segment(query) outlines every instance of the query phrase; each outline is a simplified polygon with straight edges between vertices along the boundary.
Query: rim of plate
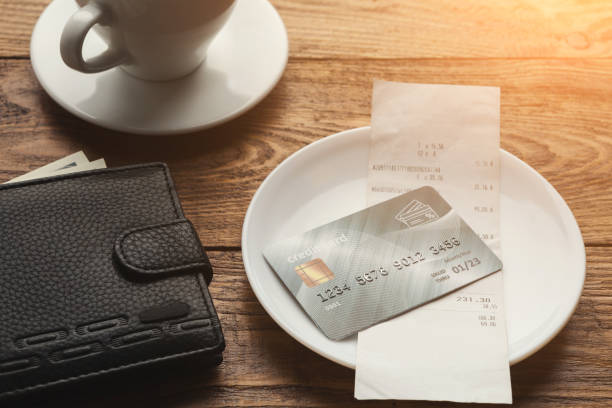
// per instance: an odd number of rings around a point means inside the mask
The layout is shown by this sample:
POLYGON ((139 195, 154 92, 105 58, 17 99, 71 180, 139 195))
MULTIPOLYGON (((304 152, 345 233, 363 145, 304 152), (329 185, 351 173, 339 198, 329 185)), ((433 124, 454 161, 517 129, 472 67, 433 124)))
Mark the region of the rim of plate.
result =
POLYGON ((500 150, 509 159, 525 169, 539 180, 547 189, 553 199, 555 205, 560 211, 566 214, 562 218, 563 223, 572 231, 568 238, 572 241, 572 247, 575 247, 578 252, 579 258, 580 270, 576 272, 576 287, 579 284, 580 289, 574 292, 571 301, 565 303, 564 312, 561 318, 554 319, 554 324, 548 325, 547 329, 554 327, 543 335, 538 336, 538 343, 530 348, 523 347, 512 356, 509 343, 509 357, 510 365, 516 364, 528 358, 540 350, 559 334, 561 330, 565 327, 573 315, 577 307, 582 294, 586 277, 586 252, 581 232, 578 224, 573 213, 564 199, 551 183, 532 167, 522 160, 505 150, 500 148, 500 150))
MULTIPOLYGON (((321 144, 329 142, 333 139, 341 138, 348 134, 371 130, 369 125, 342 131, 322 138, 303 147, 290 155, 271 171, 258 188, 251 200, 244 219, 241 237, 243 262, 248 281, 260 304, 271 318, 287 333, 297 341, 314 352, 336 363, 354 370, 355 366, 340 359, 324 350, 306 341, 292 327, 287 325, 280 319, 276 315, 262 299, 263 288, 255 278, 255 274, 250 259, 247 255, 248 250, 247 237, 251 214, 256 203, 269 182, 291 162, 297 156, 316 148, 321 144)), ((555 321, 554 328, 545 335, 540 337, 538 344, 514 356, 510 355, 510 344, 509 348, 509 364, 513 365, 529 357, 538 351, 551 341, 567 324, 577 307, 583 289, 586 276, 586 254, 581 232, 574 216, 566 202, 550 182, 525 162, 500 147, 500 152, 520 166, 525 168, 542 182, 552 194, 555 204, 567 216, 563 218, 564 225, 570 219, 568 227, 572 230, 572 237, 578 237, 577 247, 582 248, 579 252, 581 268, 580 285, 580 290, 575 292, 574 298, 569 302, 563 317, 555 321)))

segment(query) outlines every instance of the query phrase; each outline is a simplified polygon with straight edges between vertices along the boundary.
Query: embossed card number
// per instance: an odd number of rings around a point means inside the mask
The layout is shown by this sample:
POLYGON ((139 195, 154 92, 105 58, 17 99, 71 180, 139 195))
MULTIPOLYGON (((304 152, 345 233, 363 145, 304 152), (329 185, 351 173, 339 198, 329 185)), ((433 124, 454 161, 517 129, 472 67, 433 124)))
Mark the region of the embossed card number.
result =
POLYGON ((274 244, 264 250, 265 258, 315 323, 331 339, 338 340, 369 326, 418 306, 501 269, 501 262, 440 195, 432 187, 424 187, 407 193, 299 235, 274 244))

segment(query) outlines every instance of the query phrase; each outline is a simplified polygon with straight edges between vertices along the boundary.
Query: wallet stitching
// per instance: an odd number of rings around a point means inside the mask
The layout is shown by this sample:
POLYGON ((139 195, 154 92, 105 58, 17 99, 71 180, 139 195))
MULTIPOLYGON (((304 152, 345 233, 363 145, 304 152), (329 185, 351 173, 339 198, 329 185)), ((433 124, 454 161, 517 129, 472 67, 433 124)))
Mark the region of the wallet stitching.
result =
MULTIPOLYGON (((65 378, 60 379, 44 383, 40 383, 7 391, 0 393, 0 396, 4 396, 13 395, 25 391, 68 382, 82 378, 90 377, 109 372, 119 371, 122 369, 140 365, 144 363, 164 360, 204 352, 215 348, 219 346, 218 326, 212 324, 215 345, 201 348, 185 352, 177 353, 146 359, 131 363, 65 378)), ((181 218, 175 198, 172 192, 171 184, 167 172, 167 167, 162 164, 152 164, 143 166, 134 166, 129 168, 116 170, 112 169, 94 170, 90 172, 83 172, 59 176, 53 178, 27 181, 27 185, 11 184, 0 187, 0 191, 5 189, 16 188, 24 188, 33 185, 37 185, 59 180, 90 177, 106 172, 120 173, 148 167, 152 168, 156 167, 162 170, 176 217, 181 218)), ((211 314, 202 286, 196 276, 196 285, 199 289, 204 301, 203 304, 209 315, 211 314)))
MULTIPOLYGON (((218 346, 220 339, 219 334, 220 328, 220 324, 218 318, 218 314, 216 318, 210 318, 212 323, 214 339, 218 346)), ((204 293, 204 289, 201 281, 199 277, 196 277, 196 283, 200 290, 206 308, 210 316, 211 312, 207 300, 204 293)), ((201 279, 205 281, 205 277, 201 274, 201 279)))
MULTIPOLYGON (((153 230, 160 227, 178 224, 186 223, 191 225, 191 223, 185 219, 179 219, 166 223, 164 223, 151 226, 142 227, 130 230, 122 234, 119 238, 117 247, 119 259, 129 267, 137 271, 145 273, 152 272, 162 273, 175 271, 200 266, 211 266, 209 262, 196 262, 163 268, 144 268, 136 265, 128 260, 128 258, 125 254, 124 247, 124 242, 127 237, 140 232, 148 230, 153 230)), ((191 227, 190 232, 193 239, 197 238, 192 228, 191 227)))
MULTIPOLYGON (((216 343, 215 345, 192 350, 185 352, 178 353, 142 360, 135 362, 96 371, 82 374, 75 376, 67 377, 44 383, 40 383, 4 392, 0 394, 0 396, 6 396, 19 393, 23 391, 35 389, 58 384, 68 382, 79 379, 90 377, 101 374, 111 372, 118 371, 125 368, 142 365, 143 363, 152 362, 190 355, 211 350, 218 346, 216 343)), ((214 330, 215 340, 218 341, 218 337, 216 332, 214 330)))

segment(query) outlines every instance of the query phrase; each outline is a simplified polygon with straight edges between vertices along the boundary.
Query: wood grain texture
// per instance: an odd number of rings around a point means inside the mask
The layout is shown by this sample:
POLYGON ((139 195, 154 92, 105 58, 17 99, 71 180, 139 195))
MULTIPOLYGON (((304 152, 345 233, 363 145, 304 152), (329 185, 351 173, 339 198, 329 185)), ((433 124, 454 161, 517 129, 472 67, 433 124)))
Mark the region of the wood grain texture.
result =
MULTIPOLYGON (((352 58, 356 57, 381 58, 473 57, 516 58, 534 57, 543 58, 612 57, 612 8, 607 0, 518 0, 502 1, 474 0, 465 2, 450 0, 411 1, 397 0, 272 0, 285 22, 290 36, 292 57, 333 58, 352 58)), ((37 18, 50 0, 0 0, 0 56, 27 56, 30 35, 37 18)))
MULTIPOLYGON (((612 407, 612 134, 612 8, 608 0, 511 0, 494 2, 483 0, 271 0, 285 21, 290 36, 290 61, 282 81, 266 99, 247 114, 218 128, 190 135, 163 138, 126 135, 101 129, 75 118, 50 99, 34 78, 28 57, 31 29, 49 0, 0 0, 0 183, 82 148, 92 160, 104 156, 110 166, 150 161, 168 162, 187 215, 195 223, 217 273, 210 289, 223 325, 227 343, 224 364, 211 371, 175 371, 143 388, 109 389, 106 394, 59 395, 56 406, 118 407, 157 406, 188 408, 266 406, 271 407, 325 406, 360 407, 452 407, 452 403, 360 401, 353 400, 353 372, 328 361, 293 340, 272 321, 255 298, 246 279, 239 250, 242 221, 252 195, 268 173, 295 150, 336 132, 369 124, 372 79, 376 78, 406 82, 501 86, 501 146, 531 165, 554 185, 575 213, 587 246, 588 271, 583 296, 569 324, 549 345, 511 370, 516 407, 612 407)), ((44 400, 40 407, 53 405, 44 400)))
MULTIPOLYGON (((209 255, 216 273, 210 290, 222 322, 227 343, 224 362, 216 370, 187 375, 176 373, 158 384, 152 384, 147 393, 137 389, 123 394, 121 399, 109 395, 87 406, 96 407, 171 406, 180 408, 273 406, 284 407, 312 406, 373 407, 449 407, 458 405, 448 403, 357 401, 352 398, 354 372, 326 360, 298 343, 276 325, 259 304, 251 290, 245 275, 239 251, 210 251, 209 255)), ((573 407, 609 407, 612 402, 612 354, 609 349, 612 341, 612 248, 589 248, 587 252, 588 264, 584 292, 574 316, 560 334, 539 352, 511 369, 515 406, 544 408, 573 407)), ((77 407, 87 397, 81 396, 70 401, 77 407)), ((486 407, 489 405, 461 404, 466 407, 486 407)))
POLYGON ((221 127, 187 136, 166 138, 130 136, 101 129, 79 120, 56 105, 38 86, 27 61, 0 61, 0 167, 0 180, 6 180, 77 150, 84 149, 91 158, 105 157, 110 166, 149 161, 165 161, 169 164, 185 209, 200 231, 206 246, 239 246, 242 221, 252 195, 269 172, 290 154, 311 142, 339 131, 369 124, 370 100, 372 77, 398 81, 493 85, 502 87, 501 136, 502 146, 535 168, 557 188, 575 214, 587 245, 612 244, 612 105, 612 59, 590 60, 487 60, 477 59, 437 60, 348 61, 299 59, 291 61, 282 81, 266 100, 246 115, 221 127))

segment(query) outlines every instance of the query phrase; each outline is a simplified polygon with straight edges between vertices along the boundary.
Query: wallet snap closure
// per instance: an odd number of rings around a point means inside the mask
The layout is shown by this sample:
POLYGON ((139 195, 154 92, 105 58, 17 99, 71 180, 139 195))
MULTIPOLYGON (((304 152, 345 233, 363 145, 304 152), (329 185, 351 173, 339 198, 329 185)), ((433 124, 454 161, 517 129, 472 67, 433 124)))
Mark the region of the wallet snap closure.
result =
POLYGON ((172 274, 191 273, 195 271, 202 271, 208 285, 212 278, 212 268, 202 246, 198 236, 191 222, 186 219, 180 219, 167 223, 137 228, 129 230, 120 235, 114 244, 114 252, 120 264, 129 271, 143 277, 155 278, 172 274))

